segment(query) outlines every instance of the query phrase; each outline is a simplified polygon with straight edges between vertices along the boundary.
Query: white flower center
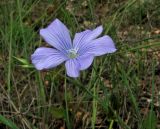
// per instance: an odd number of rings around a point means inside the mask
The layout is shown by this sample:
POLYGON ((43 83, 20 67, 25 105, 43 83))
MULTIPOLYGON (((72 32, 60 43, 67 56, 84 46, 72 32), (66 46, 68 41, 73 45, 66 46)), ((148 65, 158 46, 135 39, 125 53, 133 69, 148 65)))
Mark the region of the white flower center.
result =
POLYGON ((72 58, 76 58, 78 55, 76 50, 75 49, 71 49, 69 50, 68 51, 68 57, 74 59, 72 58))

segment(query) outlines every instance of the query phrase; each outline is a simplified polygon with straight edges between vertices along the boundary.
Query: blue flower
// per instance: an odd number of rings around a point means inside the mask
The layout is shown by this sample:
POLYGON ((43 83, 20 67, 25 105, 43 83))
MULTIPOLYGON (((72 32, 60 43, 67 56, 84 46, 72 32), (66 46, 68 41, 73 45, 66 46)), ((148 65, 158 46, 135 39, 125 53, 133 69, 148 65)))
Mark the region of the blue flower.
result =
POLYGON ((82 32, 78 33, 76 33, 72 43, 70 36, 69 31, 67 28, 60 20, 56 19, 46 28, 40 30, 40 34, 47 43, 53 47, 54 48, 41 47, 36 49, 36 50, 31 56, 31 58, 32 62, 37 70, 40 70, 53 68, 64 62, 65 62, 66 72, 67 70, 67 75, 71 77, 78 77, 81 70, 85 70, 86 69, 92 64, 94 57, 103 55, 108 53, 112 53, 116 51, 116 49, 113 41, 110 37, 106 35, 102 37, 96 38, 102 33, 103 29, 102 26, 100 26, 93 30, 86 30, 82 32))

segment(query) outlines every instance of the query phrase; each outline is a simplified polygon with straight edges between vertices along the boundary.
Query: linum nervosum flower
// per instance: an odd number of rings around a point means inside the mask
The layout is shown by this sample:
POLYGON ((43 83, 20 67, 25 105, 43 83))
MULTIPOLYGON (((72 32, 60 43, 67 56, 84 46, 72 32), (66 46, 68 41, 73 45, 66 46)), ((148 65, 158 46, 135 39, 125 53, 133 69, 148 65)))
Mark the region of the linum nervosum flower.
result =
POLYGON ((52 48, 42 47, 37 48, 35 52, 31 55, 31 58, 32 62, 37 70, 50 69, 55 67, 64 62, 65 62, 66 72, 67 70, 67 75, 71 77, 78 77, 81 70, 85 70, 86 69, 92 64, 94 57, 103 55, 108 53, 112 53, 116 51, 116 49, 113 40, 107 35, 97 38, 102 32, 103 30, 102 26, 100 26, 93 30, 86 30, 75 34, 75 36, 72 43, 69 31, 65 25, 59 20, 55 19, 49 26, 44 29, 40 29, 40 34, 42 37, 48 44, 52 46, 52 48))

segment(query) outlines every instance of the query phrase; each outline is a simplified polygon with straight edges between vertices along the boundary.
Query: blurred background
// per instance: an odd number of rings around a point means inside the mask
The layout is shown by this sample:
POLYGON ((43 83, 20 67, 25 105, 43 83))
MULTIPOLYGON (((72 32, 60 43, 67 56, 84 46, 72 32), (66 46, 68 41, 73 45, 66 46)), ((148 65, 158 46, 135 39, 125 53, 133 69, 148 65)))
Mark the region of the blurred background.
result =
POLYGON ((0 129, 159 129, 160 127, 160 0, 0 0, 0 129), (39 34, 39 30, 45 27, 56 18, 60 19, 69 29, 72 37, 76 33, 88 29, 93 29, 99 25, 103 25, 104 29, 103 33, 112 37, 118 50, 116 53, 106 55, 96 58, 90 68, 82 72, 79 78, 75 79, 66 76, 64 65, 61 65, 49 71, 38 71, 32 66, 30 57, 37 47, 47 45, 41 38, 39 34), (67 88, 65 91, 65 85, 67 88))

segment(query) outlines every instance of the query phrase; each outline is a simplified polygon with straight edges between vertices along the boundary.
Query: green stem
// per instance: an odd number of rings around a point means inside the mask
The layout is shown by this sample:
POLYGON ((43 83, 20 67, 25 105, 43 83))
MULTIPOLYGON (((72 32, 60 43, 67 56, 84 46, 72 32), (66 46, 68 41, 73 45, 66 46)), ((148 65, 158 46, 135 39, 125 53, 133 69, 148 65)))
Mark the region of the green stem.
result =
POLYGON ((8 67, 8 72, 7 81, 8 91, 10 94, 11 86, 11 68, 12 56, 11 58, 12 54, 12 36, 13 26, 12 28, 13 20, 13 13, 11 13, 10 18, 10 36, 9 49, 9 54, 8 67))
POLYGON ((24 50, 23 48, 25 55, 26 56, 27 56, 26 47, 27 47, 26 42, 25 33, 24 35, 25 30, 24 32, 23 22, 22 19, 23 21, 22 16, 22 9, 21 5, 20 0, 17 0, 17 4, 18 8, 19 19, 21 30, 23 41, 22 41, 24 45, 24 50))
MULTIPOLYGON (((97 106, 97 101, 94 97, 93 100, 93 106, 92 119, 92 129, 95 129, 96 118, 97 106)), ((96 96, 96 82, 93 88, 93 96, 96 96)))
POLYGON ((66 111, 65 109, 66 113, 66 120, 67 128, 70 129, 71 129, 69 117, 68 107, 67 96, 67 90, 66 83, 67 85, 66 78, 66 74, 65 77, 64 85, 65 93, 65 101, 66 111))
POLYGON ((110 124, 109 129, 112 129, 114 121, 114 119, 113 121, 112 119, 110 124))

